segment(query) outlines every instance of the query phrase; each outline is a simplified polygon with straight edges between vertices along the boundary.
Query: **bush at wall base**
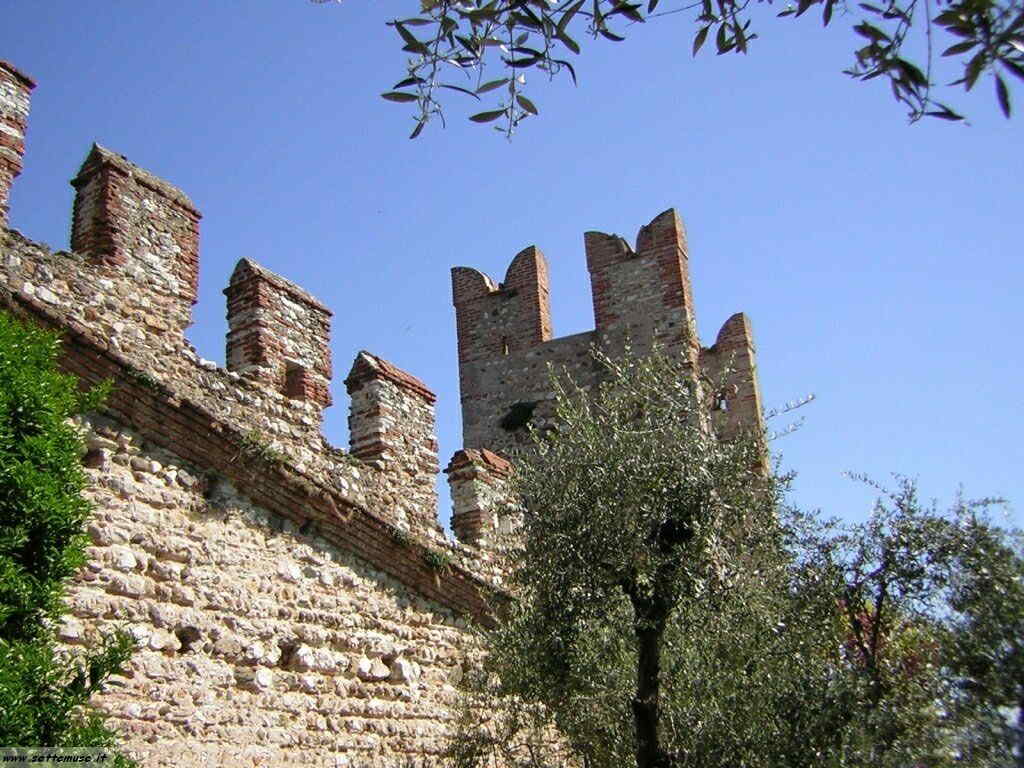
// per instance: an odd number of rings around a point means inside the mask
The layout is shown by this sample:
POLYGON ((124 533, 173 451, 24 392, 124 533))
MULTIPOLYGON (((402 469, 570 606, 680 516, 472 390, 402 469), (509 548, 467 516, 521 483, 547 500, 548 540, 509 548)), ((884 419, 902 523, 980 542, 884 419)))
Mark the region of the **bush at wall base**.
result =
MULTIPOLYGON (((56 335, 25 324, 0 311, 0 747, 110 747, 116 736, 104 725, 102 715, 88 707, 89 698, 129 659, 133 643, 127 634, 110 635, 99 649, 75 654, 57 648, 56 628, 65 609, 65 584, 85 562, 85 525, 91 508, 82 495, 87 480, 80 463, 81 439, 68 418, 99 406, 106 387, 80 394, 74 378, 58 371, 59 340, 56 335)), ((111 763, 122 767, 134 764, 122 756, 116 756, 111 763)))

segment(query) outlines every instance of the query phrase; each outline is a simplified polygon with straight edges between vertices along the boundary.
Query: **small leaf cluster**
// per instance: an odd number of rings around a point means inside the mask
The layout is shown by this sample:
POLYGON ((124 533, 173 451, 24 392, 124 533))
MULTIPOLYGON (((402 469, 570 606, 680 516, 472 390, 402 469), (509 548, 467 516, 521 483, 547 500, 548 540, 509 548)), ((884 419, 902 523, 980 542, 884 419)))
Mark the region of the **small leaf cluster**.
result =
MULTIPOLYGON (((79 393, 75 380, 57 370, 59 343, 56 335, 19 322, 0 312, 0 744, 20 746, 110 746, 114 738, 98 714, 88 709, 88 700, 129 658, 133 641, 125 634, 110 635, 99 650, 75 657, 56 651, 55 627, 66 610, 64 595, 66 581, 84 564, 86 539, 83 530, 91 508, 82 495, 86 479, 80 463, 81 440, 70 421, 71 416, 97 407, 109 387, 79 393)), ((119 765, 129 764, 119 756, 119 765)))
MULTIPOLYGON (((475 123, 500 123, 494 128, 510 138, 525 118, 540 114, 535 102, 526 95, 526 73, 532 69, 551 79, 565 72, 576 83, 575 57, 582 53, 578 39, 585 35, 620 43, 630 25, 665 15, 692 12, 696 28, 690 48, 694 57, 711 38, 718 54, 746 54, 758 34, 753 31, 753 8, 749 0, 691 0, 670 8, 659 8, 659 0, 560 0, 421 0, 418 14, 386 22, 396 31, 402 51, 408 55, 405 75, 381 96, 389 101, 414 105, 416 123, 409 138, 416 138, 431 119, 444 120, 443 95, 453 91, 480 102, 496 93, 500 101, 468 116, 475 123)), ((863 43, 853 51, 854 63, 845 73, 863 82, 885 77, 896 101, 906 106, 912 122, 925 116, 961 121, 964 116, 932 96, 939 85, 936 70, 939 60, 951 58, 962 66, 962 76, 946 84, 970 91, 984 72, 992 75, 998 106, 1008 118, 1013 110, 1007 77, 1024 79, 1024 0, 887 0, 877 3, 857 2, 860 17, 852 27, 863 43), (952 43, 937 57, 940 35, 952 43), (924 50, 924 57, 904 54, 905 49, 924 50)), ((776 16, 798 18, 818 6, 824 26, 855 11, 843 0, 794 0, 776 16)))
POLYGON ((855 54, 855 64, 846 73, 864 81, 880 77, 888 79, 894 98, 907 106, 912 121, 927 116, 954 121, 964 120, 963 115, 932 97, 937 78, 934 72, 938 64, 933 52, 939 35, 944 32, 949 44, 939 56, 961 62, 962 74, 948 84, 970 91, 983 73, 989 72, 993 80, 996 99, 1000 109, 1008 119, 1012 113, 1010 93, 1004 74, 1024 81, 1024 7, 1019 0, 960 0, 946 3, 936 0, 935 5, 940 11, 933 16, 932 4, 926 2, 922 9, 918 0, 894 1, 884 5, 858 4, 868 16, 853 28, 866 42, 855 54), (920 33, 922 27, 926 45, 926 57, 922 65, 911 61, 902 53, 914 31, 920 33))
POLYGON ((453 559, 450 553, 433 549, 428 549, 424 551, 423 558, 428 567, 438 573, 446 574, 451 570, 453 559))
POLYGON ((240 444, 239 457, 244 456, 253 461, 274 465, 283 463, 286 457, 282 452, 274 447, 270 439, 265 436, 258 430, 252 430, 244 435, 240 444))

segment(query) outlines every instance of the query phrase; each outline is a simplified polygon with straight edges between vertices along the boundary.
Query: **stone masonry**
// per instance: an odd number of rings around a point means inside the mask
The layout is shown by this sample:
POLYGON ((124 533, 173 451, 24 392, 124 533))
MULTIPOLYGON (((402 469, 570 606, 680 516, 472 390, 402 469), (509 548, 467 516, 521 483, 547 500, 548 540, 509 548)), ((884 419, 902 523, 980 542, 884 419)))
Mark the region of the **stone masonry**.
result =
POLYGON ((445 469, 452 492, 454 543, 438 524, 435 482, 439 468, 433 392, 420 380, 373 353, 359 352, 344 382, 349 396, 350 450, 330 446, 321 435, 323 409, 331 405, 330 310, 300 287, 246 258, 239 261, 227 285, 226 369, 200 357, 184 336, 198 292, 200 213, 182 190, 95 144, 75 176, 70 251, 53 251, 7 227, 10 185, 21 170, 32 80, 0 60, 0 309, 62 333, 62 366, 88 387, 109 379, 114 387, 102 410, 79 420, 95 515, 89 526, 89 561, 70 588, 70 612, 59 631, 68 648, 92 643, 115 627, 126 627, 140 644, 128 667, 96 700, 143 766, 317 765, 410 768, 433 765, 455 726, 456 685, 480 649, 472 624, 489 624, 503 596, 497 533, 514 528, 516 511, 509 494, 510 456, 523 442, 524 426, 550 418, 549 364, 562 367, 584 386, 597 382, 592 345, 614 354, 658 346, 680 356, 717 390, 708 393, 724 433, 759 424, 760 406, 750 325, 744 315, 730 317, 711 348, 701 348, 696 336, 684 230, 675 211, 666 211, 640 230, 634 250, 620 237, 587 232, 585 246, 594 299, 595 331, 553 339, 546 261, 535 246, 518 253, 501 284, 471 268, 453 269, 465 445, 445 469))
POLYGON ((676 211, 669 209, 639 229, 635 250, 620 236, 588 231, 584 237, 587 268, 590 274, 595 321, 594 331, 558 338, 552 336, 547 262, 535 245, 515 255, 501 284, 471 267, 452 268, 453 300, 456 312, 464 446, 447 469, 453 497, 452 527, 463 542, 486 546, 501 523, 499 510, 508 510, 507 484, 511 457, 528 446, 527 424, 542 428, 550 424, 553 408, 552 373, 587 389, 598 383, 601 370, 592 353, 595 348, 615 358, 629 348, 633 354, 644 354, 655 348, 680 357, 702 387, 717 430, 726 439, 743 429, 762 429, 762 414, 751 325, 744 314, 735 314, 725 323, 711 348, 702 347, 697 336, 685 231, 676 211))
MULTIPOLYGON (((345 383, 351 395, 351 451, 328 446, 321 434, 322 410, 330 404, 330 311, 298 286, 243 258, 227 285, 227 369, 201 358, 184 337, 195 299, 199 265, 199 212, 181 191, 109 150, 93 145, 75 178, 71 252, 53 251, 6 227, 0 228, 0 309, 62 332, 64 368, 88 386, 110 379, 114 388, 102 411, 81 421, 94 515, 88 564, 70 588, 70 610, 60 635, 69 646, 92 642, 115 627, 126 626, 141 643, 128 668, 94 703, 111 714, 127 748, 147 766, 265 765, 416 766, 431 764, 453 729, 455 687, 477 644, 469 623, 490 622, 489 601, 500 596, 500 575, 488 551, 447 540, 438 522, 435 483, 438 470, 433 393, 419 380, 371 353, 359 353, 345 383)), ((1 199, 20 167, 31 80, 0 63, 1 199)))
POLYGON ((22 170, 22 159, 25 149, 25 134, 30 106, 30 95, 35 86, 34 81, 6 62, 0 60, 0 228, 6 227, 9 208, 9 194, 12 183, 22 170))
POLYGON ((628 345, 635 354, 643 354, 657 346, 667 353, 679 355, 699 380, 719 390, 707 394, 712 406, 729 414, 719 421, 726 432, 761 425, 761 409, 751 325, 742 312, 728 319, 712 348, 699 346, 688 267, 688 253, 683 225, 675 210, 667 210, 639 230, 634 251, 622 237, 595 232, 584 234, 587 267, 590 273, 596 330, 554 339, 551 332, 547 262, 537 247, 526 248, 512 260, 502 284, 468 266, 452 268, 453 300, 456 308, 464 446, 468 449, 489 449, 508 456, 524 445, 527 421, 540 426, 550 414, 551 392, 549 365, 586 388, 596 383, 599 370, 590 351, 596 347, 615 357, 628 345))
POLYGON ((303 289, 244 258, 238 263, 224 292, 228 302, 227 368, 264 384, 289 398, 314 403, 324 408, 332 403, 328 389, 332 373, 329 341, 331 312, 303 289))

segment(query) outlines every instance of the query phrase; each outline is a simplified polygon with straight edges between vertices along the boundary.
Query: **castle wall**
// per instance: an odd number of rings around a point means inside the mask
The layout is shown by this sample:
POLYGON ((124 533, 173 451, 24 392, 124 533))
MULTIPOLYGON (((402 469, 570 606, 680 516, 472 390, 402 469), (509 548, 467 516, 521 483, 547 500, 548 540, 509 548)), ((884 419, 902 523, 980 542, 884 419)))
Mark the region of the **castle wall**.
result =
POLYGON ((417 766, 441 750, 453 725, 454 684, 460 679, 466 654, 474 643, 463 620, 449 607, 411 591, 406 584, 324 538, 313 524, 300 525, 259 505, 228 479, 192 464, 105 418, 93 418, 88 426, 86 461, 96 513, 89 527, 88 563, 69 593, 71 611, 59 633, 68 644, 95 644, 101 632, 124 626, 141 643, 127 668, 94 703, 109 712, 128 749, 142 755, 144 766, 267 765, 417 766))
POLYGON ((330 401, 329 311, 302 289, 248 260, 241 260, 228 288, 228 370, 200 357, 182 333, 190 321, 195 285, 198 212, 186 206, 184 194, 111 152, 94 146, 75 181, 80 185, 74 211, 75 221, 90 220, 95 231, 132 232, 130 237, 118 235, 113 241, 134 244, 108 251, 99 236, 85 236, 85 224, 75 223, 72 238, 91 251, 53 252, 10 231, 0 232, 0 286, 47 309, 62 325, 88 332, 101 348, 127 361, 140 377, 157 382, 172 396, 201 406, 214 417, 287 457, 289 464, 357 507, 368 508, 406 529, 444 545, 433 484, 438 470, 431 394, 429 419, 398 420, 390 431, 404 444, 433 445, 434 462, 418 457, 370 465, 326 445, 321 433, 322 410, 330 401), (90 190, 97 185, 108 192, 116 188, 119 207, 106 203, 103 213, 88 213, 98 198, 90 190), (107 174, 115 181, 94 181, 107 174))
POLYGON ((594 331, 550 340, 539 345, 507 354, 460 364, 460 384, 462 388, 463 443, 466 448, 487 449, 509 456, 528 443, 527 431, 521 427, 501 426, 516 415, 516 406, 531 408, 530 419, 534 425, 543 426, 550 417, 554 395, 549 378, 549 364, 559 371, 565 371, 577 382, 587 387, 595 383, 597 372, 590 348, 598 339, 594 331))
MULTIPOLYGON (((100 413, 88 416, 86 464, 91 481, 87 494, 95 505, 88 564, 71 587, 71 612, 60 631, 68 645, 91 643, 104 631, 126 624, 141 644, 128 671, 95 700, 147 765, 277 765, 420 766, 441 749, 452 726, 453 685, 476 644, 468 622, 489 623, 501 576, 488 553, 447 541, 437 521, 434 395, 423 383, 379 357, 361 352, 346 383, 351 391, 352 453, 328 445, 320 432, 322 409, 330 404, 330 312, 304 290, 248 260, 241 261, 228 287, 228 369, 201 358, 183 335, 191 320, 199 270, 199 213, 181 191, 110 151, 94 145, 76 178, 71 252, 55 251, 0 226, 0 308, 62 334, 62 367, 87 387, 107 380, 114 386, 100 413)), ((0 134, 24 129, 30 80, 0 64, 0 134)), ((20 170, 22 142, 0 158, 2 168, 20 170)), ((4 198, 13 172, 0 176, 4 198)))
MULTIPOLYGON (((330 311, 302 288, 246 259, 240 261, 227 287, 227 369, 201 358, 184 336, 197 295, 200 213, 183 192, 111 151, 94 145, 76 176, 71 252, 53 251, 0 226, 0 307, 64 334, 62 366, 87 386, 111 380, 111 397, 84 423, 94 514, 88 564, 71 588, 71 613, 60 632, 67 644, 91 643, 101 631, 126 623, 142 645, 128 672, 97 699, 148 765, 262 764, 417 765, 437 754, 452 726, 453 686, 476 646, 468 621, 490 623, 502 576, 489 548, 510 518, 510 464, 502 457, 524 443, 526 422, 543 427, 553 415, 549 365, 589 388, 599 381, 592 345, 614 355, 661 346, 704 375, 726 380, 714 393, 724 434, 760 419, 752 334, 745 316, 731 317, 712 348, 701 349, 696 339, 683 224, 668 210, 639 231, 636 252, 619 237, 587 232, 585 243, 594 299, 595 331, 552 339, 546 261, 533 246, 515 256, 501 285, 469 267, 453 269, 465 443, 447 469, 454 502, 453 527, 465 546, 447 541, 437 521, 435 396, 424 383, 373 354, 360 352, 345 382, 350 396, 350 452, 328 445, 320 432, 323 409, 331 404, 330 311)), ((8 188, 20 169, 31 80, 0 62, 0 224, 5 225, 8 188)))

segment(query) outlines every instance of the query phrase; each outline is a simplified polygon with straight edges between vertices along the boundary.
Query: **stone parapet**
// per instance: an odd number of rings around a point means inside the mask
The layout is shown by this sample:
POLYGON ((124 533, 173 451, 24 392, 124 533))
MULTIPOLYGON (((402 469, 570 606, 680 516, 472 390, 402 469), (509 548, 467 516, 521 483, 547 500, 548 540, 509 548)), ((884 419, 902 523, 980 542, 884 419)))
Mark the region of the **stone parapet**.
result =
POLYGON ((434 409, 435 395, 420 380, 379 357, 364 351, 359 353, 345 382, 351 401, 349 424, 351 455, 384 473, 385 481, 398 495, 394 509, 398 522, 416 530, 429 529, 437 533, 441 531, 436 515, 437 499, 435 483, 439 468, 434 409))
POLYGON ((21 173, 25 148, 25 136, 30 108, 31 91, 35 88, 35 82, 6 61, 0 61, 0 229, 7 227, 10 190, 14 180, 21 173))
POLYGON ((122 156, 95 144, 71 184, 76 190, 72 222, 71 248, 96 269, 97 273, 116 282, 129 282, 134 290, 129 303, 119 309, 120 313, 143 312, 160 318, 162 328, 152 328, 151 332, 179 336, 192 324, 191 309, 197 300, 199 271, 199 212, 188 198, 177 188, 129 162, 122 156))
POLYGON ((445 471, 451 490, 453 509, 451 523, 453 531, 461 543, 476 547, 493 547, 498 535, 509 532, 510 511, 514 508, 509 486, 512 466, 507 460, 486 449, 479 450, 470 449, 457 451, 445 471))
POLYGON ((314 403, 326 408, 332 402, 329 387, 332 374, 331 355, 329 344, 331 312, 323 304, 293 283, 247 259, 242 259, 236 267, 224 292, 227 298, 227 369, 258 381, 290 398, 314 403))

